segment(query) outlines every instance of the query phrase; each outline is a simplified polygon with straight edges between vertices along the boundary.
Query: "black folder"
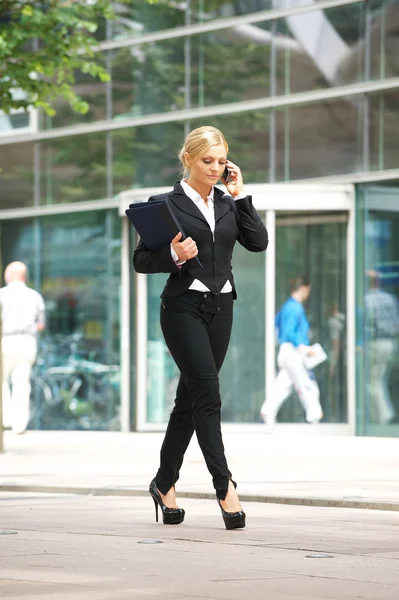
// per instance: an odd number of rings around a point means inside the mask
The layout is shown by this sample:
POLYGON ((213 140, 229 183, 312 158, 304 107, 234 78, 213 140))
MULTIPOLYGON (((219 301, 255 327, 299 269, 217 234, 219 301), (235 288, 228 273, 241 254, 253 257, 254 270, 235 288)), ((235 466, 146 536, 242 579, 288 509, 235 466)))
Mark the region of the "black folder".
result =
MULTIPOLYGON (((182 233, 181 242, 187 237, 167 200, 155 200, 147 202, 132 203, 125 212, 133 226, 134 226, 145 246, 150 250, 159 250, 169 245, 174 237, 180 232, 182 233)), ((197 256, 192 261, 198 264, 192 266, 203 267, 197 256)))

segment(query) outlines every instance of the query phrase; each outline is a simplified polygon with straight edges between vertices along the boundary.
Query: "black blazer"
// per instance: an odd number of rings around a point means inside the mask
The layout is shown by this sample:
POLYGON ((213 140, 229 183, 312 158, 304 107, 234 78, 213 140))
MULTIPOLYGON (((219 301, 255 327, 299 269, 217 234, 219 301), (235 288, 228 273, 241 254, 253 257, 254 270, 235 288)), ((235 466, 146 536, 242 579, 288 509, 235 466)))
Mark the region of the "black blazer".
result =
POLYGON ((215 229, 214 238, 208 223, 198 207, 185 193, 180 183, 176 183, 172 192, 149 197, 149 201, 153 200, 168 199, 175 214, 186 234, 196 242, 198 249, 198 256, 203 268, 198 267, 194 261, 190 260, 183 264, 181 268, 177 267, 171 255, 170 244, 159 251, 150 251, 140 240, 134 253, 133 264, 136 271, 140 273, 154 273, 165 272, 170 274, 161 297, 176 296, 186 291, 197 278, 215 294, 219 294, 227 280, 232 284, 234 298, 237 298, 232 270, 231 262, 234 245, 237 241, 249 251, 258 252, 266 250, 268 243, 268 234, 264 225, 253 205, 251 195, 236 201, 231 197, 226 195, 218 188, 214 188, 215 229))

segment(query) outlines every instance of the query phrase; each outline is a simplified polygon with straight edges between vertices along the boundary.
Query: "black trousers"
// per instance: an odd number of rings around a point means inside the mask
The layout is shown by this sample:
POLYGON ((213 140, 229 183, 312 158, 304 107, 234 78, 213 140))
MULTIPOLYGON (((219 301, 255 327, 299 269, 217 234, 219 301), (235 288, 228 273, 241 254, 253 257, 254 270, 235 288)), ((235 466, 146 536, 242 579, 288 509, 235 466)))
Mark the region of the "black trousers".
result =
POLYGON ((233 313, 233 297, 231 293, 214 296, 211 292, 205 293, 189 290, 180 296, 161 299, 161 325, 165 341, 181 373, 177 389, 175 405, 171 414, 161 451, 160 466, 156 476, 156 486, 165 495, 178 479, 185 452, 195 431, 209 471, 212 476, 217 498, 225 499, 231 474, 228 468, 223 445, 220 420, 221 404, 218 375, 227 351, 231 333, 233 313))

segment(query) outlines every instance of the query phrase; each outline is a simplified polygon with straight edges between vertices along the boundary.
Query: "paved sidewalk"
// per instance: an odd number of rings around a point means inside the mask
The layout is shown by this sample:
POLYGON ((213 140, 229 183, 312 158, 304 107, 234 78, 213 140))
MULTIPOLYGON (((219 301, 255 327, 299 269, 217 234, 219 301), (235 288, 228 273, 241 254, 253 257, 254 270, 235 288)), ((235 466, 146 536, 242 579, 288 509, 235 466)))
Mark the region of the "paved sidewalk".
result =
POLYGON ((397 600, 399 596, 398 543, 399 512, 288 506, 254 503, 243 504, 247 514, 247 525, 245 529, 226 532, 216 500, 184 499, 185 522, 177 527, 155 522, 151 497, 136 498, 10 493, 1 493, 0 497, 2 524, 0 539, 0 597, 15 600, 143 600, 147 598, 154 600, 322 600, 397 600))
MULTIPOLYGON (((390 438, 370 438, 309 435, 266 434, 263 426, 255 427, 251 433, 233 433, 226 428, 224 439, 230 468, 239 485, 240 497, 246 501, 254 501, 357 508, 375 508, 399 511, 399 440, 390 438)), ((156 472, 163 433, 73 432, 29 432, 22 436, 13 436, 10 431, 5 433, 5 453, 0 456, 0 491, 45 491, 118 495, 146 495, 149 482, 156 472)), ((177 489, 180 497, 214 498, 210 475, 207 471, 197 441, 193 439, 187 452, 177 489)))

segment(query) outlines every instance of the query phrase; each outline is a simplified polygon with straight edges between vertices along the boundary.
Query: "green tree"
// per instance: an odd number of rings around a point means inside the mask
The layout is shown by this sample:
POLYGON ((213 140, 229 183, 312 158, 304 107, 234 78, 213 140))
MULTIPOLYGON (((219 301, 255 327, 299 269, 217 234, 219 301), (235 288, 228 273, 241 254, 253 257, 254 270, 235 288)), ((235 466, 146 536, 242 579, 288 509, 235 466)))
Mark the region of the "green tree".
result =
MULTIPOLYGON (((7 113, 14 109, 25 109, 31 106, 44 108, 48 114, 54 114, 53 104, 56 98, 63 97, 76 112, 86 113, 88 109, 88 103, 82 100, 73 89, 77 71, 107 82, 109 75, 97 59, 98 42, 95 35, 99 25, 108 19, 114 19, 116 15, 111 0, 2 0, 0 6, 0 108, 7 113)), ((140 0, 142 4, 155 4, 164 0, 140 0)), ((119 0, 119 4, 127 1, 119 0)))

